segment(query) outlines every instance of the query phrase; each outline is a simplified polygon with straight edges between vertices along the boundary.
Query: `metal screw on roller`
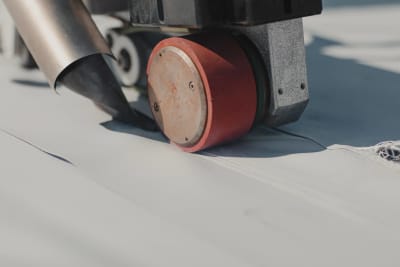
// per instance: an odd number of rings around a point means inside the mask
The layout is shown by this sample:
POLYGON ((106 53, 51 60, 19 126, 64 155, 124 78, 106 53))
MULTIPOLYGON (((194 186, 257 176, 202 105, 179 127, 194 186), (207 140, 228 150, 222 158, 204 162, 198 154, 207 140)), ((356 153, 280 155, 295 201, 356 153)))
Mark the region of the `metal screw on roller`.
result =
POLYGON ((153 107, 155 112, 159 112, 160 110, 158 103, 154 103, 153 107))
POLYGON ((183 150, 189 152, 194 152, 234 140, 244 135, 251 129, 256 115, 257 101, 256 83, 251 65, 245 53, 236 40, 226 33, 201 33, 181 38, 175 37, 161 41, 155 48, 149 60, 147 71, 148 79, 148 90, 150 105, 154 107, 156 103, 159 108, 153 108, 153 115, 160 128, 169 139, 183 150))
POLYGON ((192 81, 190 81, 189 84, 189 89, 193 90, 195 85, 194 86, 194 82, 192 81))

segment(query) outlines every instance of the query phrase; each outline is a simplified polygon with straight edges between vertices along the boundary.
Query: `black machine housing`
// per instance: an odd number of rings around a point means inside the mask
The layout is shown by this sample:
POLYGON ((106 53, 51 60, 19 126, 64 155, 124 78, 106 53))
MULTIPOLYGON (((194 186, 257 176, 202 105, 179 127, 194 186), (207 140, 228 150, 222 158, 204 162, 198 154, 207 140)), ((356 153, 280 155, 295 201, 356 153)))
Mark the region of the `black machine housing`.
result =
POLYGON ((250 26, 314 15, 322 12, 322 0, 130 0, 131 23, 139 25, 183 27, 192 28, 202 28, 215 26, 244 25, 250 26))

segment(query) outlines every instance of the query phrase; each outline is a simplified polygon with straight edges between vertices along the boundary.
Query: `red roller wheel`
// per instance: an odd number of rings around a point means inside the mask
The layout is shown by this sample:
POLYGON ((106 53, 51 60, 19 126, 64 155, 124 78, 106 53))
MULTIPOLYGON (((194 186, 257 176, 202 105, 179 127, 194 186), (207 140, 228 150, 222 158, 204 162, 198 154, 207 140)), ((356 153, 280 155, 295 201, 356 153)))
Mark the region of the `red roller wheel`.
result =
POLYGON ((246 55, 235 39, 226 34, 214 33, 204 33, 182 38, 171 38, 164 40, 157 45, 150 56, 147 72, 148 76, 149 100, 155 120, 164 133, 171 141, 187 152, 194 152, 239 138, 251 129, 255 116, 257 104, 256 82, 253 73, 252 68, 246 55))

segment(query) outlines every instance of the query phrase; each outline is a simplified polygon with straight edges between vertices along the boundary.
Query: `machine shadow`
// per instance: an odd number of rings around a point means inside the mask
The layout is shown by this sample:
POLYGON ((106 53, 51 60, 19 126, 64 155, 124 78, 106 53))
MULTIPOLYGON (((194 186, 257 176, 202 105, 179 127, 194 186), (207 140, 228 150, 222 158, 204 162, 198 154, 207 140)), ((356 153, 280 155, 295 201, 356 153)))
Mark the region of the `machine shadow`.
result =
MULTIPOLYGON (((288 154, 317 152, 326 149, 319 145, 302 138, 288 134, 283 134, 276 130, 261 126, 252 130, 251 133, 238 140, 199 152, 200 155, 213 157, 218 156, 251 157, 276 157, 283 156, 288 154)), ((102 123, 100 124, 105 128, 112 131, 126 134, 130 134, 146 138, 163 143, 169 143, 168 139, 160 132, 149 132, 133 126, 113 120, 102 123)), ((150 117, 152 116, 148 102, 147 97, 141 95, 136 101, 130 102, 131 107, 140 111, 150 117)))
MULTIPOLYGON (((302 118, 298 122, 276 129, 272 129, 263 126, 257 127, 249 134, 239 140, 200 152, 201 155, 213 157, 227 157, 272 158, 295 154, 314 153, 322 151, 333 145, 346 145, 354 147, 366 147, 373 146, 380 142, 400 139, 400 124, 396 118, 400 104, 400 75, 390 72, 360 64, 353 60, 346 60, 324 55, 324 48, 335 45, 342 45, 326 39, 316 38, 307 48, 307 57, 309 74, 310 104, 302 118)), ((126 125, 112 121, 102 124, 105 128, 115 131, 133 134, 163 142, 168 142, 161 133, 151 133, 126 125)), ((133 104, 142 111, 147 107, 147 100, 143 98, 133 104)))
POLYGON ((120 133, 129 134, 142 137, 156 141, 164 143, 168 143, 168 140, 163 136, 161 132, 152 132, 140 129, 131 125, 114 120, 109 120, 111 121, 104 122, 99 124, 106 129, 111 131, 120 133))
MULTIPOLYGON (((283 129, 315 140, 327 147, 334 145, 343 145, 355 147, 371 147, 381 142, 400 139, 400 124, 397 116, 400 104, 400 74, 364 65, 352 60, 339 59, 323 54, 324 49, 331 46, 340 46, 342 45, 325 39, 316 38, 307 49, 308 55, 308 64, 310 76, 310 104, 303 117, 299 122, 283 127, 283 129)), ((385 49, 385 44, 377 49, 385 49)))
POLYGON ((393 4, 397 4, 399 0, 324 0, 324 7, 334 7, 353 6, 359 6, 374 5, 393 4))
MULTIPOLYGON (((114 120, 101 123, 101 126, 111 131, 127 134, 135 135, 164 143, 168 143, 167 139, 160 131, 154 132, 143 130, 137 127, 114 120)), ((149 107, 147 98, 141 94, 138 99, 129 103, 132 108, 137 110, 148 116, 149 118, 153 118, 149 107)))
POLYGON ((38 81, 34 80, 22 79, 12 79, 12 81, 13 83, 29 87, 32 87, 38 89, 52 89, 48 86, 50 85, 46 82, 38 81))
POLYGON ((400 139, 400 124, 397 116, 400 104, 400 75, 395 73, 364 65, 354 60, 341 59, 324 55, 324 49, 331 46, 342 46, 339 43, 320 38, 316 38, 307 48, 307 54, 310 94, 310 103, 302 118, 297 122, 279 128, 278 131, 266 128, 253 130, 253 132, 238 142, 211 149, 209 154, 216 156, 239 157, 262 157, 269 158, 301 153, 313 153, 321 151, 333 145, 343 145, 355 147, 371 147, 381 142, 400 139))
POLYGON ((255 128, 247 135, 239 140, 200 152, 200 154, 207 156, 216 157, 220 156, 225 157, 254 158, 273 158, 282 157, 288 155, 296 154, 315 153, 325 150, 326 148, 315 142, 306 138, 299 137, 294 135, 283 133, 279 131, 261 126, 255 128))

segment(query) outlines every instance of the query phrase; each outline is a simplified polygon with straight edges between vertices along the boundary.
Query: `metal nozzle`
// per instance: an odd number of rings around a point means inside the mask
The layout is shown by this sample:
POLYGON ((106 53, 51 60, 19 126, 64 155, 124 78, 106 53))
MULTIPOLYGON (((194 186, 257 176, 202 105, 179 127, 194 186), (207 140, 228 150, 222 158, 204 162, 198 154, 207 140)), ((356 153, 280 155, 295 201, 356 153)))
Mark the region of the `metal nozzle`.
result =
POLYGON ((60 74, 71 64, 82 58, 95 54, 111 54, 109 47, 93 21, 88 11, 80 0, 14 0, 3 0, 10 13, 18 30, 30 52, 49 81, 50 85, 54 88, 60 74))
POLYGON ((103 110, 112 115, 114 119, 127 123, 131 123, 147 130, 156 130, 157 128, 154 121, 139 112, 132 109, 125 97, 119 84, 102 55, 91 55, 76 62, 70 66, 60 75, 59 82, 71 90, 90 99, 103 110))
POLYGON ((59 82, 79 94, 91 99, 105 111, 109 113, 116 119, 126 122, 135 124, 147 130, 156 130, 154 122, 140 113, 131 109, 119 85, 104 59, 103 55, 111 55, 110 49, 92 19, 88 11, 80 0, 3 0, 14 20, 18 30, 39 67, 48 79, 51 86, 55 88, 59 82))

